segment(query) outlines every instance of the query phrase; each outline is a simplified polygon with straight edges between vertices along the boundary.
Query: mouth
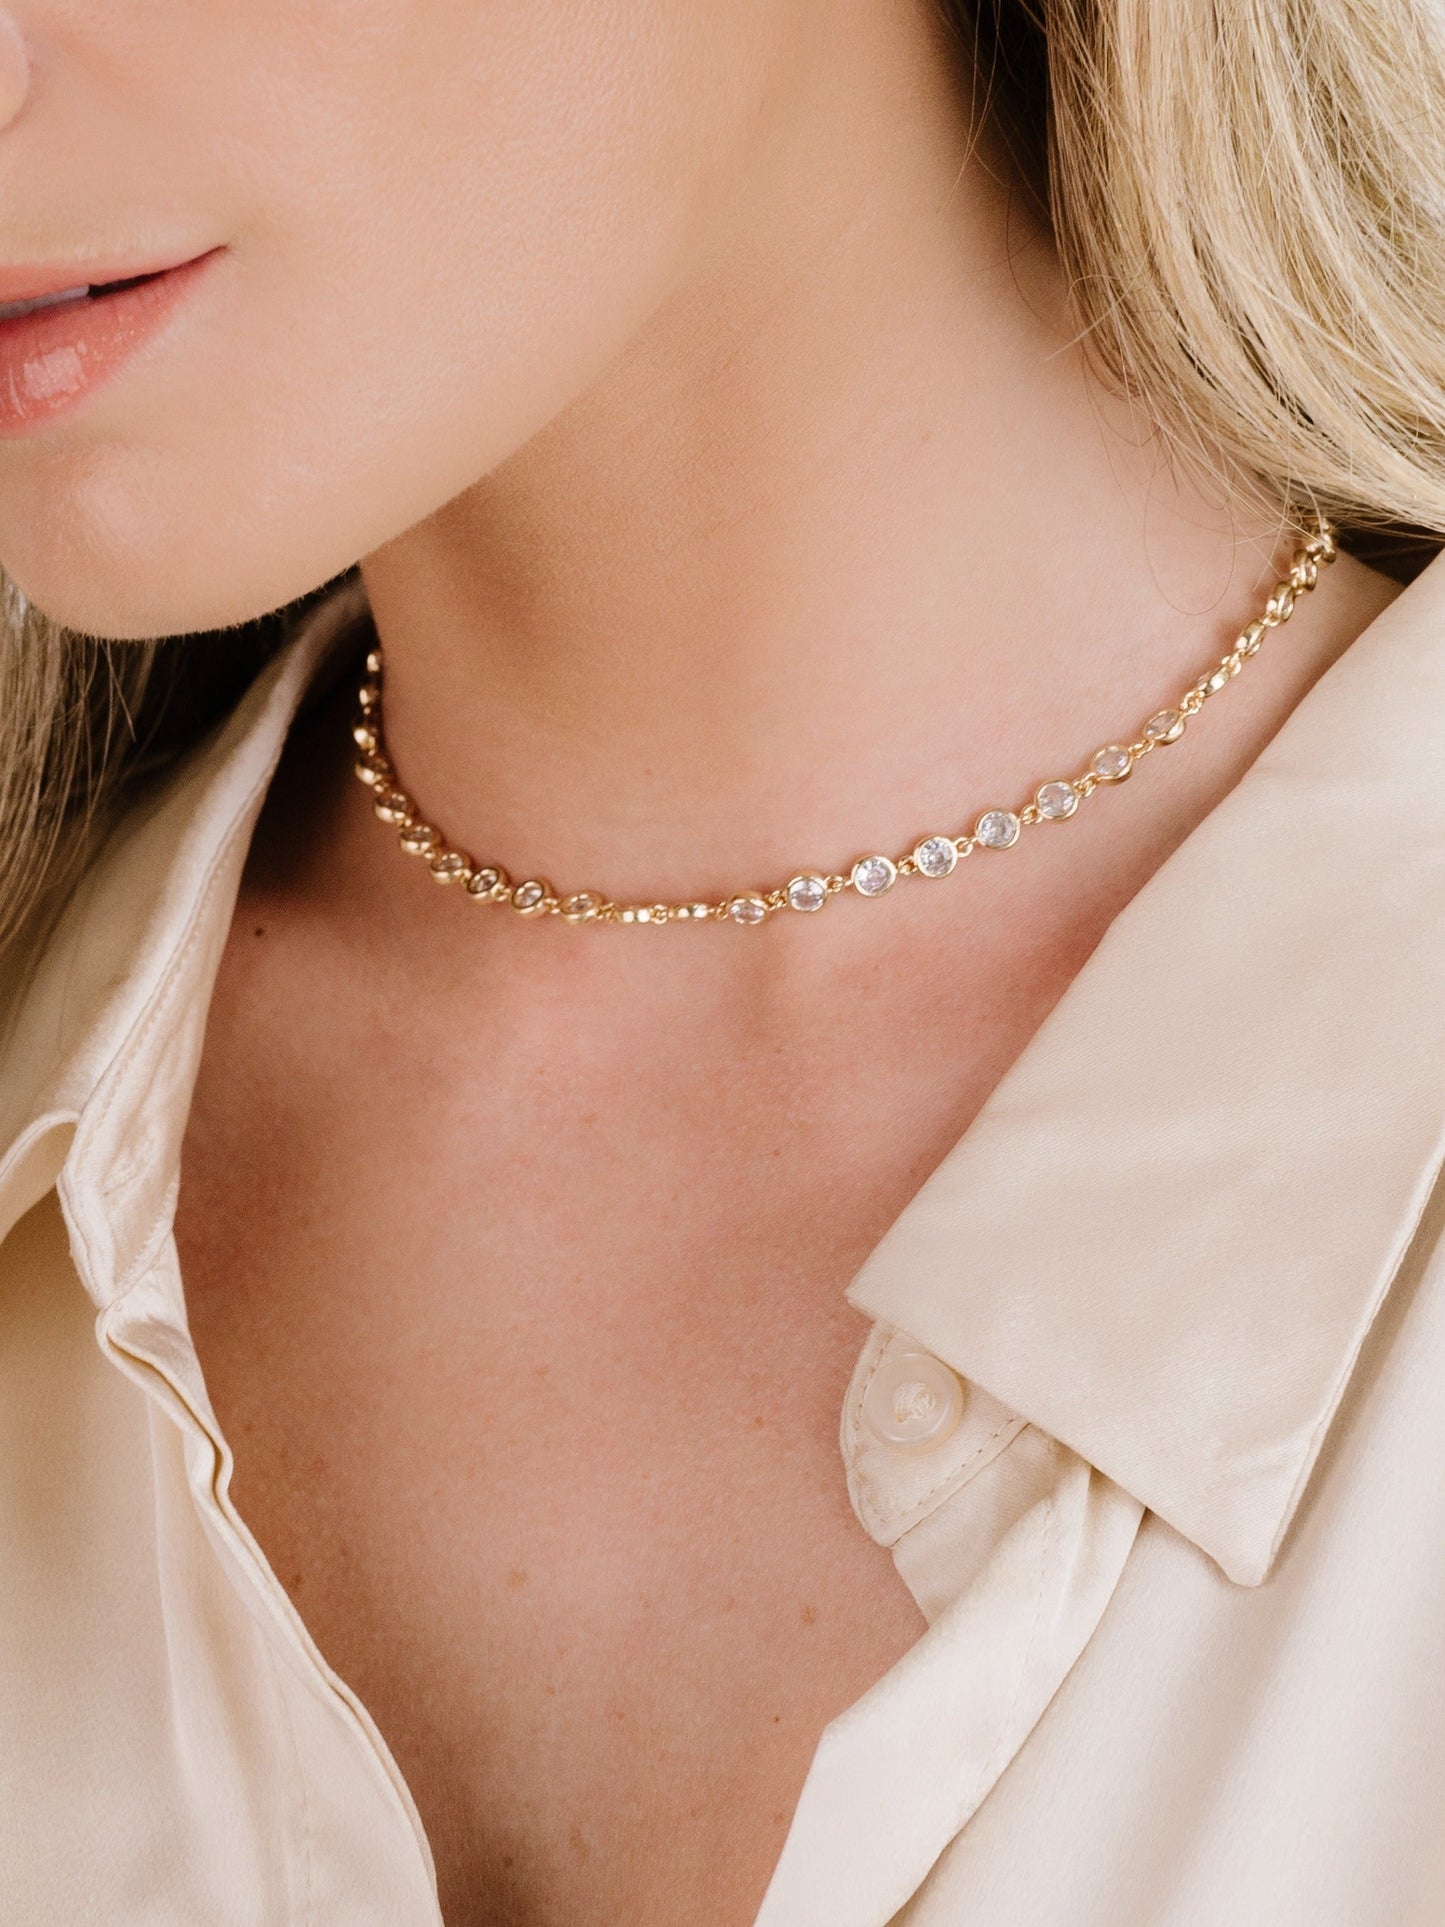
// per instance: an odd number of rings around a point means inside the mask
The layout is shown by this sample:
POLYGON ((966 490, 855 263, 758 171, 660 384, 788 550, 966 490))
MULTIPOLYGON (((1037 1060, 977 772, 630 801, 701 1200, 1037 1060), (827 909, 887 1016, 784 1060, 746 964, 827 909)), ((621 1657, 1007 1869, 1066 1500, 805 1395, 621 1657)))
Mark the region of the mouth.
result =
POLYGON ((46 309, 70 306, 84 302, 101 300, 159 280, 167 270, 158 270, 104 282, 88 283, 50 293, 0 303, 0 325, 46 309))
POLYGON ((215 249, 164 268, 104 270, 93 279, 79 280, 75 267, 0 269, 0 440, 37 431, 59 415, 71 413, 143 351, 158 351, 173 319, 224 248, 215 249))

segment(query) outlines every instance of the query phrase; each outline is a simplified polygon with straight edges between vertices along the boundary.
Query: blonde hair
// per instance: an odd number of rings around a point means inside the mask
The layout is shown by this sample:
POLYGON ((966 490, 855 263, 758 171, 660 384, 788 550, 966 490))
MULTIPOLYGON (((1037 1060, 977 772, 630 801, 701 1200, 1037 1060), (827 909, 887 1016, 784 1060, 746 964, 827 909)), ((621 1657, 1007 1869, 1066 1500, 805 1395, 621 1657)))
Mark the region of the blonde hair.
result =
MULTIPOLYGON (((1135 396, 1182 456, 1250 482, 1295 523, 1322 509, 1349 531, 1445 534, 1445 34, 1433 0, 937 0, 1002 131, 1022 186, 1045 209, 1073 287, 1080 325, 1103 373, 1135 396)), ((173 757, 220 713, 288 630, 286 615, 223 639, 111 644, 60 632, 6 586, 0 600, 0 951, 63 896, 132 780, 173 757)))
POLYGON ((977 0, 940 0, 994 90, 995 108, 1023 180, 1045 203, 1085 334, 1103 370, 1140 400, 1181 452, 1252 479, 1292 516, 1320 508, 1347 526, 1445 532, 1445 19, 1436 0, 977 0))

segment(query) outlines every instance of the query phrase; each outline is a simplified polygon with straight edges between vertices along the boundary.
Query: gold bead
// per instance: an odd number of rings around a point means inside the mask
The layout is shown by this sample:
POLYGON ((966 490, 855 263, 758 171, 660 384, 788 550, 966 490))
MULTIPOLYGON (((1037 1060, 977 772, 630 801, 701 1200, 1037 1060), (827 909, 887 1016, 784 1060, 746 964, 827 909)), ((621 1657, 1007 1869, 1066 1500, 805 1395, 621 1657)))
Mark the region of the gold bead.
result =
POLYGON ((1292 613, 1296 597, 1294 589, 1286 584, 1275 591, 1266 605, 1265 617, 1274 625, 1286 621, 1292 613))
POLYGON ((365 658, 365 668, 369 675, 376 676, 381 672, 382 664, 382 656, 379 648, 370 649, 365 658))

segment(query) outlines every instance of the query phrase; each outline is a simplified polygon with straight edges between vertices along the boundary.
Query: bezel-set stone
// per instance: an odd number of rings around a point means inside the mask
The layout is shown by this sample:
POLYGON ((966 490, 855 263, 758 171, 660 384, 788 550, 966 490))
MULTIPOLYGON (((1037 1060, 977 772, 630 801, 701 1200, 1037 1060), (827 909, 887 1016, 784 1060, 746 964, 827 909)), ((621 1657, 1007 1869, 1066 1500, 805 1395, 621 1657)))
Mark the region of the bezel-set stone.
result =
POLYGON ((891 859, 881 854, 871 854, 858 859, 853 866, 850 875, 852 886, 858 894, 870 898, 878 897, 890 890, 897 878, 897 867, 891 859))
POLYGON ((987 849, 999 850, 1009 848, 1017 841, 1021 831, 1021 819, 1016 813, 1008 810, 995 809, 986 812, 979 817, 974 832, 974 840, 987 849))
POLYGON ((554 894, 546 881, 539 878, 528 878, 516 884, 511 891, 511 906, 523 917, 533 917, 543 914, 554 894))
POLYGON ((466 856, 459 852, 447 850, 436 850, 429 856, 429 868, 435 880, 440 884, 450 884, 467 876, 471 867, 466 856))
POLYGON ((1144 724, 1142 733, 1145 739, 1156 744, 1169 744, 1177 741, 1184 731, 1186 719, 1178 709, 1167 708, 1154 714, 1144 724))
POLYGON ((465 885, 467 894, 480 901, 497 901, 508 891, 509 883, 506 873, 494 866, 487 865, 473 870, 465 885))
POLYGON ((580 891, 569 894, 559 905, 559 914, 565 922, 576 925, 592 921, 601 913, 602 899, 593 891, 580 891))
POLYGON ((1121 781, 1129 775, 1133 765, 1133 757, 1127 746, 1119 744, 1109 744, 1100 748, 1091 759, 1090 768, 1098 779, 1105 782, 1121 781))
POLYGON ((411 801, 404 793, 390 786, 379 786, 375 791, 373 804, 375 815, 384 822, 395 824, 405 823, 411 815, 411 801))
POLYGON ((1070 782, 1058 780, 1044 783, 1036 792, 1035 805, 1040 819, 1048 821, 1058 821, 1068 818, 1077 810, 1080 800, 1078 793, 1070 782))
POLYGON ((917 873, 925 877, 938 879, 950 875, 959 861, 959 852, 953 839, 942 835, 931 835, 919 841, 911 854, 917 873))
POLYGON ((801 873, 792 878, 786 888, 786 895, 789 906, 795 911, 806 914, 815 913, 824 907, 828 899, 827 879, 815 873, 801 873))
POLYGON ((741 893, 730 898, 727 909, 729 917, 736 923, 746 927, 758 924, 765 920, 768 914, 768 907, 763 898, 755 893, 741 893))
POLYGON ((439 840, 437 831, 429 824, 417 822, 408 824, 401 832, 399 839, 402 847, 409 853, 419 855, 429 855, 435 847, 439 840))

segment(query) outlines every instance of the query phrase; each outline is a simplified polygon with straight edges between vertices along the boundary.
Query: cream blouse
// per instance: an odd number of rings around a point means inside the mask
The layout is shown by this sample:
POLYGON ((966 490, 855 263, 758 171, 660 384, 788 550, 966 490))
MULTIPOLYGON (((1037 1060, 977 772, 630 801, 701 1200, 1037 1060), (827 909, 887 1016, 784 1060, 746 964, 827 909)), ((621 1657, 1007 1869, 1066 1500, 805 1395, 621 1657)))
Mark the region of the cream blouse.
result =
MULTIPOLYGON (((861 1529, 889 1549, 930 1624, 913 1649, 823 1733, 757 1927, 1438 1927, 1445 1919, 1445 1255, 1445 557, 1381 615, 1310 692, 1245 776, 1130 903, 957 1146, 901 1214, 847 1292, 875 1321, 841 1416, 841 1465, 861 1529)), ((228 1497, 231 1462, 190 1343, 171 1227, 180 1145, 214 976, 260 803, 299 703, 356 635, 340 598, 272 661, 230 718, 123 817, 25 981, 7 987, 0 1090, 0 1921, 25 1927, 437 1927, 433 1865, 411 1796, 367 1710, 326 1662, 228 1497)))

